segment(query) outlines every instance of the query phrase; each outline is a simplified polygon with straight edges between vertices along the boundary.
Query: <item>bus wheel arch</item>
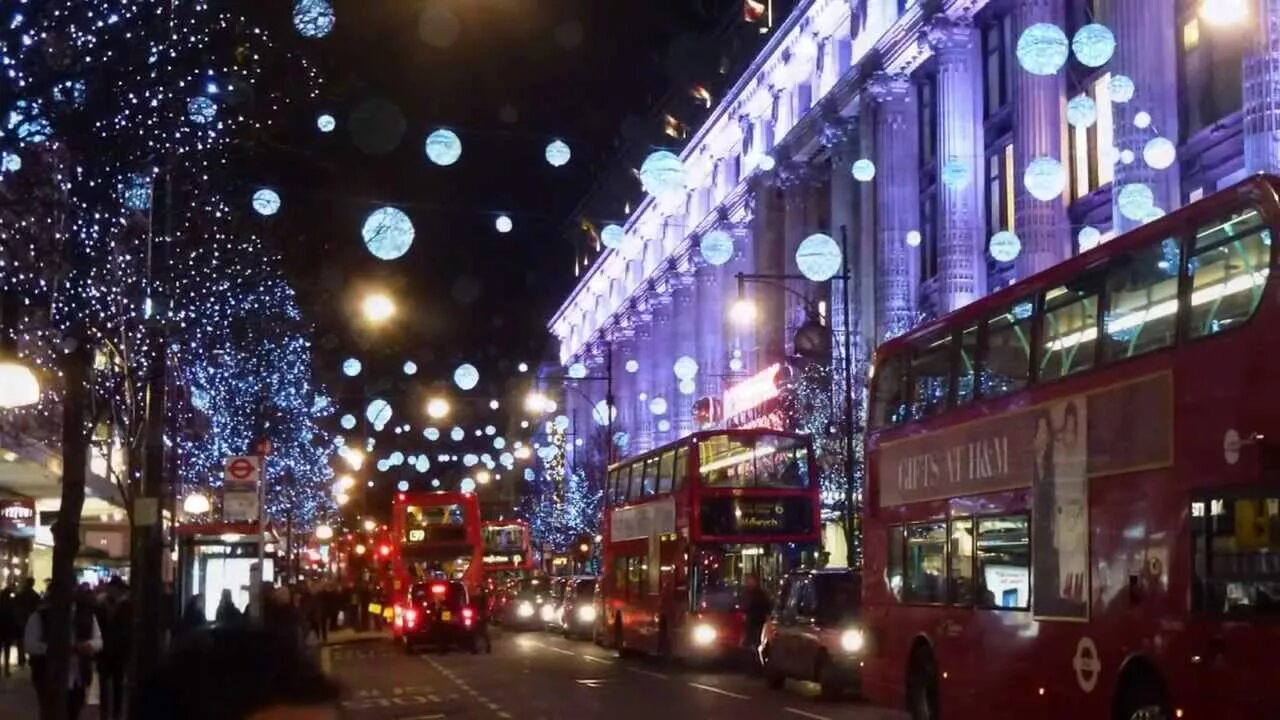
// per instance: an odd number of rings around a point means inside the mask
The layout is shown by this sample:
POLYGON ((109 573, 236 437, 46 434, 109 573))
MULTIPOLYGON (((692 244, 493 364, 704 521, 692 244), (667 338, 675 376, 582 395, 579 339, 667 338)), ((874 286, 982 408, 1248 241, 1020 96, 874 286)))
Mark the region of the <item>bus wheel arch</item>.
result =
POLYGON ((920 635, 913 640, 906 669, 905 700, 905 707, 913 720, 937 720, 940 715, 940 691, 936 658, 932 644, 927 637, 920 635))
POLYGON ((1170 716, 1170 706, 1165 682, 1153 662, 1145 656, 1139 654, 1130 656, 1122 665, 1118 674, 1112 702, 1112 717, 1118 720, 1167 720, 1170 716))

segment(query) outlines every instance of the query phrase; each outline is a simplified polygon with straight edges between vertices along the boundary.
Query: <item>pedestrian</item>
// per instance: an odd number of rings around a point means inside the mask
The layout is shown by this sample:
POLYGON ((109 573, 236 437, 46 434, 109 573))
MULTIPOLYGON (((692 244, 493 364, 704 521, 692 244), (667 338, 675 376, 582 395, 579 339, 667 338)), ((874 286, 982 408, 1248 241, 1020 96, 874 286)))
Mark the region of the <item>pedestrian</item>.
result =
POLYGON ((207 621, 205 610, 204 597, 202 593, 197 593, 188 599, 182 614, 176 634, 180 636, 203 627, 207 621))
POLYGON ((220 600, 215 613, 215 622, 220 625, 232 625, 241 623, 244 618, 243 614, 234 603, 230 589, 224 588, 221 593, 220 600))
MULTIPOLYGON (((41 596, 35 589, 35 579, 30 577, 23 580, 22 587, 14 597, 14 612, 13 621, 19 633, 25 628, 30 617, 36 610, 41 602, 41 596)), ((23 644, 18 642, 18 664, 20 668, 27 664, 27 653, 23 644)))
MULTIPOLYGON (((61 690, 67 693, 66 704, 69 720, 77 720, 85 702, 86 691, 93 678, 93 656, 102 650, 102 638, 89 594, 83 587, 74 598, 71 609, 71 634, 72 652, 68 666, 67 686, 61 690)), ((42 708, 53 693, 60 690, 50 686, 49 669, 47 662, 48 647, 46 630, 51 616, 51 607, 47 599, 30 615, 24 630, 23 644, 27 653, 31 657, 32 677, 38 700, 42 708)))
POLYGON ((124 716, 125 673, 132 644, 132 619, 128 588, 120 577, 115 575, 107 585, 106 601, 100 608, 98 618, 103 640, 102 650, 98 656, 99 687, 101 716, 104 720, 122 720, 124 716))
POLYGON ((475 631, 478 642, 483 642, 485 654, 491 654, 492 647, 488 629, 490 613, 489 608, 489 595, 486 587, 482 584, 473 599, 473 613, 475 617, 475 631))
POLYGON ((265 628, 240 625, 231 627, 218 626, 190 634, 178 643, 156 672, 141 682, 137 718, 147 720, 337 720, 340 689, 320 669, 314 659, 295 643, 265 628))
POLYGON ((764 626, 772 609, 772 602, 760 583, 758 577, 753 573, 749 573, 744 577, 742 597, 746 620, 744 629, 743 646, 752 658, 758 657, 757 652, 764 626))

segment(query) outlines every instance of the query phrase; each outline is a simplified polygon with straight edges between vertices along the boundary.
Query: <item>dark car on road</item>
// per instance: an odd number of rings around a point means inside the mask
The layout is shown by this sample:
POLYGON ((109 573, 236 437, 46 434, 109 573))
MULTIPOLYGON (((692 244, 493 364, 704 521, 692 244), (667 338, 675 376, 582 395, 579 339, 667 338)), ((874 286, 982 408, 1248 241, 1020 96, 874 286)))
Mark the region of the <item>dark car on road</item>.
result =
POLYGON ((820 683, 823 696, 833 698, 859 690, 860 670, 866 648, 867 634, 859 622, 860 576, 847 570, 811 570, 791 573, 784 580, 779 602, 763 630, 760 647, 760 657, 768 684, 775 688, 782 688, 787 677, 820 683))
POLYGON ((438 647, 446 650, 454 648, 477 652, 476 616, 463 583, 456 581, 435 580, 413 584, 410 588, 408 601, 400 611, 397 620, 400 635, 407 651, 411 652, 418 647, 438 647))
POLYGON ((560 613, 562 632, 565 638, 588 638, 592 637, 598 613, 595 603, 596 578, 589 576, 578 576, 570 579, 566 585, 560 613))
POLYGON ((505 601, 498 617, 503 626, 510 629, 541 629, 546 625, 542 617, 542 607, 551 601, 550 579, 543 577, 522 579, 508 589, 505 601))

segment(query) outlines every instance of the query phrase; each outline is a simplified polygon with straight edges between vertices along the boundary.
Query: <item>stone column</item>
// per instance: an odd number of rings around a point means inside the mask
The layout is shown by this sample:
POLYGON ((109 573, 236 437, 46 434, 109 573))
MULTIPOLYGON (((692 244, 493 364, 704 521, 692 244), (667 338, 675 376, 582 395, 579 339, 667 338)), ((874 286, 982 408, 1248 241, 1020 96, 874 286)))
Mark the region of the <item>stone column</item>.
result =
POLYGON ((1148 141, 1159 135, 1179 143, 1177 58, 1178 48, 1175 0, 1112 0, 1112 28, 1117 38, 1116 52, 1111 64, 1112 73, 1128 75, 1135 83, 1136 92, 1132 102, 1113 104, 1116 148, 1135 152, 1136 160, 1129 164, 1116 162, 1112 198, 1112 224, 1117 233, 1138 227, 1143 221, 1123 217, 1118 208, 1119 189, 1129 184, 1145 184, 1153 190, 1156 206, 1166 212, 1181 206, 1180 162, 1164 170, 1153 169, 1143 159, 1143 149, 1148 141), (1150 127, 1145 129, 1134 126, 1134 117, 1140 112, 1146 112, 1153 118, 1150 127))
MULTIPOLYGON (((830 149, 829 187, 831 236, 843 246, 851 276, 860 233, 856 211, 856 182, 851 175, 851 166, 858 158, 857 138, 858 132, 857 118, 836 117, 829 120, 824 132, 824 142, 830 149)), ((844 370, 846 343, 856 350, 856 316, 857 298, 852 295, 856 282, 836 279, 831 282, 829 323, 833 331, 832 356, 832 384, 836 397, 845 398, 850 390, 844 384, 844 370), (846 325, 846 305, 848 310, 849 321, 846 325)), ((836 405, 836 413, 842 412, 842 406, 836 405)))
POLYGON ((621 459, 635 452, 634 443, 637 436, 637 419, 634 384, 635 376, 626 372, 625 367, 628 361, 636 359, 636 344, 630 316, 624 317, 612 333, 613 341, 613 392, 617 416, 614 423, 614 432, 625 432, 629 440, 627 445, 616 449, 616 459, 621 459))
POLYGON ((714 267, 695 257, 694 262, 694 293, 695 299, 693 311, 696 317, 696 339, 697 351, 696 358, 699 364, 699 373, 695 380, 697 391, 694 396, 695 400, 705 397, 720 398, 721 382, 727 363, 723 329, 725 312, 721 294, 724 285, 720 282, 720 268, 714 267))
POLYGON ((676 310, 668 288, 663 285, 652 289, 653 334, 646 370, 648 381, 646 407, 653 398, 661 397, 667 402, 667 412, 660 416, 649 415, 653 429, 653 448, 674 439, 675 417, 679 400, 676 396, 672 365, 676 356, 674 351, 676 346, 674 314, 676 310), (664 431, 659 428, 663 419, 670 421, 670 427, 664 431))
POLYGON ((672 269, 669 281, 671 290, 673 322, 675 327, 673 351, 659 370, 668 374, 672 392, 668 400, 671 407, 673 430, 672 439, 684 436, 692 432, 692 405, 696 398, 697 377, 694 378, 694 393, 686 393, 679 390, 680 380, 675 376, 673 367, 676 359, 682 356, 689 356, 699 362, 697 337, 698 323, 697 315, 699 308, 695 306, 694 278, 683 270, 672 269))
POLYGON ((985 294, 985 227, 983 195, 985 172, 985 146, 983 132, 983 110, 982 59, 978 33, 969 19, 953 20, 942 17, 928 29, 928 39, 935 52, 937 68, 939 144, 937 159, 940 177, 948 167, 964 167, 968 177, 960 184, 939 183, 938 293, 942 312, 949 312, 970 303, 985 294))
MULTIPOLYGON (((1050 157, 1062 162, 1066 173, 1066 156, 1063 150, 1065 131, 1064 116, 1065 74, 1061 71, 1051 76, 1037 76, 1016 67, 1013 74, 1015 176, 1009 180, 1015 185, 1015 226, 1023 248, 1015 266, 1018 277, 1023 278, 1068 259, 1072 252, 1072 241, 1063 195, 1049 202, 1039 201, 1025 190, 1024 175, 1029 163, 1037 157, 1050 157)), ((1041 22, 1065 26, 1063 3, 1059 0, 1018 0, 1014 15, 1014 42, 1028 26, 1041 22)))
POLYGON ((918 109, 912 85, 906 76, 881 73, 874 75, 867 87, 874 106, 875 157, 876 173, 874 181, 877 262, 876 266, 877 340, 889 339, 908 331, 916 322, 920 250, 906 244, 907 233, 919 230, 919 150, 918 109))
POLYGON ((1244 58, 1243 73, 1243 123, 1245 166, 1249 173, 1280 173, 1280 0, 1258 0, 1259 18, 1249 20, 1250 27, 1257 27, 1256 47, 1244 58))
MULTIPOLYGON (((789 163, 779 168, 778 177, 785 208, 783 235, 783 271, 786 275, 799 277, 800 273, 796 261, 796 251, 810 229, 808 215, 812 192, 810 172, 806 166, 796 163, 789 163)), ((792 340, 796 331, 805 321, 806 312, 805 305, 801 298, 808 296, 812 283, 804 280, 789 279, 782 282, 793 292, 784 292, 785 318, 782 341, 787 355, 793 354, 794 350, 792 340)))
MULTIPOLYGON (((755 215, 752 233, 751 263, 742 270, 746 273, 781 274, 785 272, 784 256, 785 243, 781 226, 783 207, 779 189, 762 176, 754 180, 755 215)), ((763 368, 784 358, 786 353, 785 336, 785 294, 778 286, 755 283, 747 283, 744 294, 757 308, 753 344, 744 348, 744 354, 752 358, 748 365, 752 368, 763 368)))
POLYGON ((654 362, 654 354, 653 350, 655 334, 654 330, 655 322, 650 301, 647 295, 642 294, 636 303, 635 334, 635 355, 638 365, 638 371, 632 376, 630 404, 635 410, 633 425, 635 429, 631 440, 633 453, 644 452, 654 447, 654 426, 647 402, 640 399, 641 392, 647 395, 652 393, 653 382, 652 377, 654 362))

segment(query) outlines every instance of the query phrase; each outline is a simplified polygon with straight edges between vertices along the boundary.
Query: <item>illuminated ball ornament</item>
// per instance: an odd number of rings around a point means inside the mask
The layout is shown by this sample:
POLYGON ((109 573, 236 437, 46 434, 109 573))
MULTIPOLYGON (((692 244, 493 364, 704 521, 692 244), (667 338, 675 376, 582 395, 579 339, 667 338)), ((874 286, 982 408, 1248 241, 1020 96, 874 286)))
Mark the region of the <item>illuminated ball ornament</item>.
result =
POLYGON ((568 377, 572 379, 581 379, 586 378, 588 371, 586 365, 580 362, 575 362, 568 367, 567 372, 568 377))
POLYGON ((606 399, 596 402, 592 412, 593 418, 597 424, 603 426, 608 425, 611 420, 616 419, 617 411, 617 407, 611 407, 606 399))
POLYGON ((631 359, 632 360, 627 360, 624 366, 624 370, 628 373, 634 374, 634 373, 638 372, 640 366, 637 360, 631 359))
POLYGON ((555 417, 552 423, 555 429, 562 432, 566 431, 570 425, 570 419, 562 414, 555 417))
POLYGON ((959 160, 951 160, 944 165, 941 171, 941 177, 943 184, 950 188, 957 189, 961 189, 965 187, 969 184, 972 174, 970 165, 966 162, 959 160))
POLYGON ((640 170, 641 183, 645 191, 661 201, 683 198, 686 190, 686 173, 683 161, 676 155, 668 151, 657 151, 647 157, 640 170))
POLYGON ((256 191, 252 198, 252 206, 255 212, 264 216, 270 216, 274 215, 279 211, 281 204, 281 200, 277 192, 270 189, 264 188, 256 191))
POLYGON ((1177 159, 1177 150, 1175 144, 1170 139, 1163 137, 1157 137, 1148 141, 1143 148, 1143 159, 1152 169, 1163 170, 1172 166, 1177 159))
POLYGON ((1020 254, 1022 247, 1019 237, 1015 233, 1008 231, 1001 231, 992 236, 989 242, 989 252, 992 258, 999 262, 1012 262, 1020 254))
POLYGON ((1144 183, 1130 183, 1121 187, 1117 196, 1117 206, 1123 216, 1133 221, 1142 221, 1154 206, 1155 199, 1152 189, 1144 183))
POLYGON ((411 376, 414 375, 418 372, 418 367, 416 363, 410 360, 404 363, 402 367, 403 374, 411 376))
POLYGON ((732 259, 734 252, 734 239, 727 233, 720 230, 713 230, 702 237, 699 244, 700 253, 707 263, 713 266, 720 266, 732 259))
POLYGON ((649 409, 652 414, 658 416, 665 415, 668 410, 668 403, 663 397, 654 397, 649 402, 649 409))
POLYGON ((1067 103, 1066 111, 1068 123, 1077 128, 1090 128, 1096 123, 1097 117, 1096 103, 1091 97, 1082 94, 1074 97, 1067 103))
POLYGON ((1056 25, 1048 23, 1036 23, 1025 29, 1017 42, 1016 55, 1022 68, 1033 75, 1044 76, 1054 75, 1065 65, 1069 54, 1069 45, 1067 37, 1061 28, 1056 25))
POLYGON ((362 365, 361 361, 355 358, 349 358, 343 361, 342 368, 343 374, 349 377, 356 377, 362 372, 362 365))
POLYGON ((479 371, 472 365, 468 363, 463 363, 456 368, 453 375, 454 382, 461 390, 468 391, 476 387, 479 381, 480 377, 479 371))
POLYGON ((1080 253, 1093 249, 1102 243, 1102 233, 1098 229, 1091 226, 1086 226, 1077 234, 1077 241, 1080 253))
POLYGON ((622 227, 615 224, 611 224, 605 226, 600 233, 600 239, 602 244, 608 248, 618 248, 623 244, 625 237, 625 232, 622 227))
MULTIPOLYGON (((148 210, 151 206, 151 181, 149 176, 145 174, 132 174, 121 183, 120 190, 121 200, 127 209, 138 212, 148 210)), ((5 155, 6 164, 3 169, 8 170, 18 170, 21 166, 21 160, 17 160, 17 167, 10 168, 7 164, 10 157, 17 159, 16 155, 5 155)))
POLYGON ((1152 123, 1152 117, 1147 111, 1140 111, 1134 115, 1133 122, 1134 126, 1140 129, 1148 129, 1152 123))
POLYGON ((397 483, 397 490, 400 492, 407 492, 410 486, 409 482, 405 480, 402 480, 397 483))
POLYGON ((839 273, 842 261, 842 254, 839 246, 831 236, 821 233, 816 233, 804 239, 796 250, 796 264, 802 275, 815 282, 827 281, 839 273))
POLYGON ((660 419, 657 424, 657 430, 664 433, 669 432, 671 428, 671 424, 669 420, 665 419, 660 419))
POLYGON ((457 134, 447 129, 437 129, 428 136, 425 145, 425 151, 428 158, 431 162, 439 166, 449 166, 455 164, 460 158, 462 151, 462 143, 457 134))
POLYGON ((458 427, 453 427, 450 432, 450 438, 455 442, 461 442, 465 437, 465 432, 462 428, 458 427))
POLYGON ((1094 68, 1101 67, 1111 60, 1116 48, 1116 40, 1111 30, 1104 25, 1096 23, 1092 23, 1079 28, 1072 40, 1072 49, 1077 59, 1081 64, 1094 68))
POLYGON ((1121 74, 1116 74, 1111 77, 1108 87, 1111 100, 1116 103, 1126 103, 1132 100, 1136 92, 1136 88, 1132 79, 1125 75, 1121 74))
POLYGON ((439 440, 440 436, 440 431, 434 427, 429 427, 424 430, 423 434, 426 439, 433 442, 439 440))
POLYGON ((412 245, 415 235, 415 229, 411 220, 403 211, 392 207, 384 207, 369 213, 362 227, 362 237, 369 252, 381 260, 394 260, 404 255, 412 245))
POLYGON ((323 113, 317 116, 316 125, 318 130, 323 133, 332 133, 336 128, 336 118, 332 115, 328 113, 323 113))
POLYGON ((1055 158, 1044 156, 1033 159, 1029 163, 1024 174, 1024 187, 1036 199, 1047 202, 1058 198, 1065 191, 1067 179, 1065 170, 1060 162, 1055 158))
POLYGON ((907 233, 903 241, 910 247, 915 248, 921 245, 923 240, 922 235, 919 231, 912 230, 907 233))
POLYGON ((190 99, 187 105, 187 117, 193 124, 200 125, 205 125, 212 122, 215 118, 217 109, 214 101, 207 97, 201 96, 197 96, 190 99))
POLYGON ((571 159, 572 155, 570 147, 563 140, 556 139, 546 146, 544 155, 547 163, 553 167, 559 168, 565 166, 571 159))
POLYGON ((1119 153, 1119 159, 1122 164, 1129 165, 1133 163, 1136 158, 1135 154, 1132 150, 1126 149, 1119 153))
POLYGON ((852 176, 859 182, 869 182, 873 180, 876 174, 876 167, 873 161, 864 158, 856 161, 852 164, 851 169, 852 176))
POLYGON ((370 402, 366 408, 365 416, 368 422, 372 424, 375 428, 381 428, 392 418, 393 411, 389 403, 385 399, 377 398, 370 402))
POLYGON ((677 386, 680 393, 684 395, 693 395, 696 391, 696 383, 691 380, 681 380, 677 386))
POLYGON ((350 414, 346 414, 341 418, 340 423, 341 427, 346 430, 354 429, 357 423, 356 418, 350 414))
MULTIPOLYGON (((20 170, 22 166, 22 160, 20 156, 16 154, 7 152, 0 155, 0 171, 7 172, 16 172, 20 170)), ((148 206, 150 194, 148 188, 147 199, 148 206)), ((129 205, 126 195, 126 206, 130 206, 129 205)), ((139 209, 131 207, 129 209, 139 209)))
POLYGON ((678 358, 673 365, 673 374, 680 380, 692 380, 697 374, 699 370, 699 366, 695 359, 686 355, 678 358))
POLYGON ((331 33, 336 21, 334 9, 328 0, 295 0, 292 17, 293 23, 299 34, 307 38, 323 38, 331 33))
POLYGON ((511 232, 513 228, 513 222, 511 218, 504 214, 497 217, 495 221, 495 229, 500 233, 505 234, 511 232))
POLYGON ((770 172, 776 168, 776 161, 774 157, 766 153, 758 153, 753 156, 755 168, 763 172, 770 172))
POLYGON ((463 477, 459 484, 459 490, 465 494, 473 494, 476 489, 476 483, 474 479, 470 477, 463 477))

